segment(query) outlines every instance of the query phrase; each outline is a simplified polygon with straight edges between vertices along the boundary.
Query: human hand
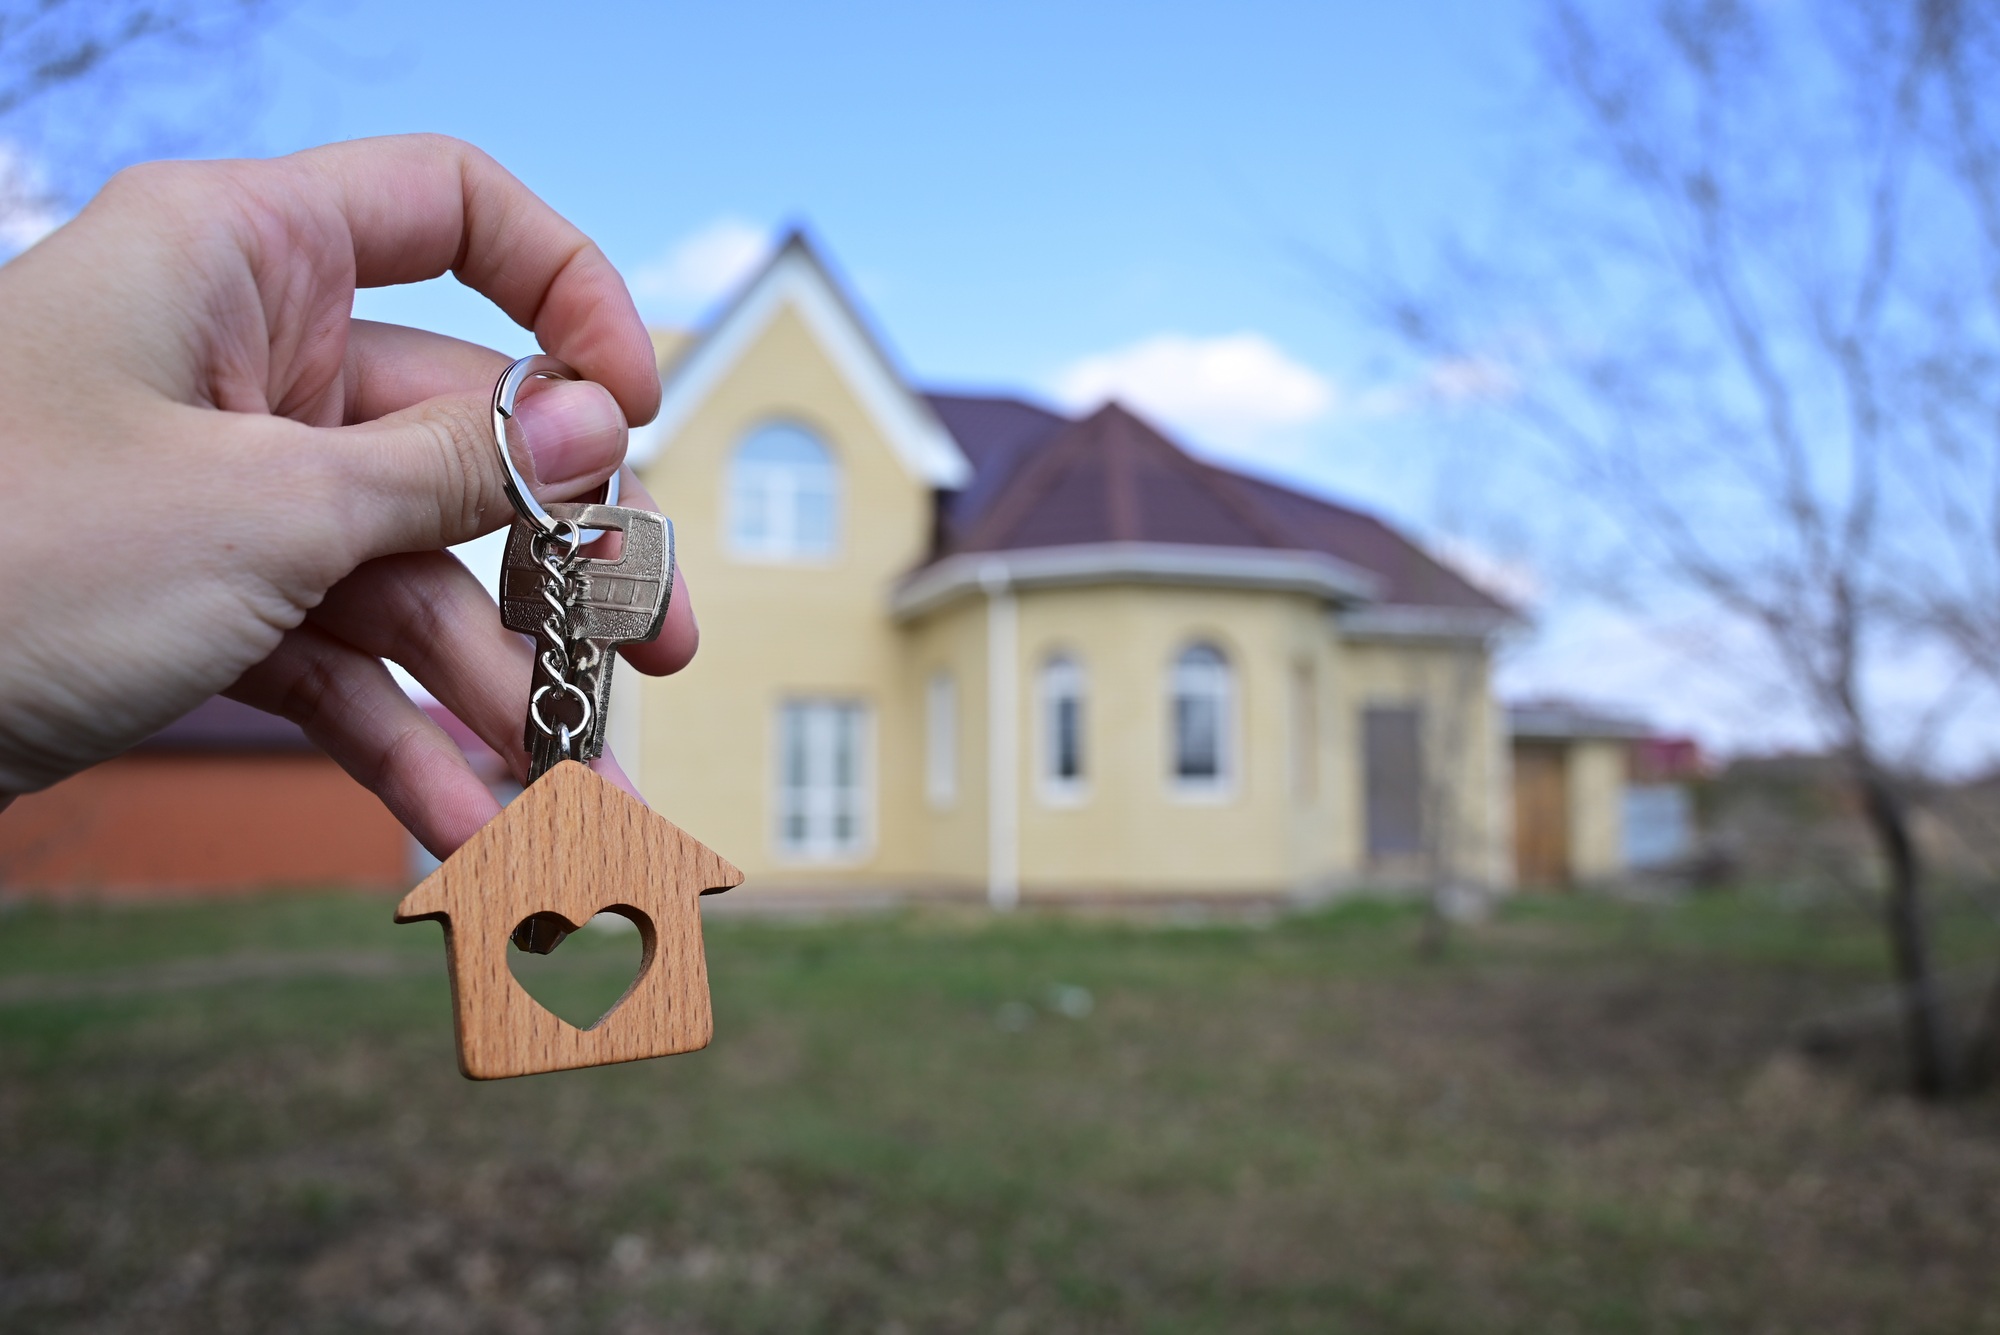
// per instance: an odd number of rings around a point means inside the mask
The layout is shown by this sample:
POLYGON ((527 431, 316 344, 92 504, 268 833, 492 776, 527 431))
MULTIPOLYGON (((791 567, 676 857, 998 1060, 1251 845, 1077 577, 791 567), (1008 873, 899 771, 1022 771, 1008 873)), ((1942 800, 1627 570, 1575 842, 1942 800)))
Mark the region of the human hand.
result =
MULTIPOLYGON (((438 855, 449 854, 498 810, 454 743, 403 694, 380 660, 396 660, 525 776, 521 739, 533 651, 501 625, 491 597, 445 548, 511 521, 491 434, 489 396, 509 356, 427 332, 351 319, 354 290, 453 274, 494 302, 590 382, 555 382, 521 399, 517 417, 544 500, 585 495, 622 463, 629 424, 651 420, 661 393, 649 339, 620 277, 594 244, 480 151, 444 137, 412 136, 350 142, 269 161, 151 164, 122 173, 69 223, 0 270, 0 497, 9 505, 12 559, 0 564, 0 796, 37 789, 129 747, 218 691, 293 720, 438 855)), ((626 648, 627 659, 647 673, 675 672, 693 656, 698 633, 679 579, 659 640, 626 648)), ((627 473, 624 504, 653 504, 627 473)))

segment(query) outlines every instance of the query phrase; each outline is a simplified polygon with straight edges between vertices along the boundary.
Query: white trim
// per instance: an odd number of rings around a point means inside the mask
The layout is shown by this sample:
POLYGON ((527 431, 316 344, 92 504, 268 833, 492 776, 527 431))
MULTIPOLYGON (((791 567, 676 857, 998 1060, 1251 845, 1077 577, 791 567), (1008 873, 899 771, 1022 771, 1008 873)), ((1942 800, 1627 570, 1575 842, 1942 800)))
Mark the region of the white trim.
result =
POLYGON ((828 566, 839 562, 843 536, 843 469, 841 460, 822 432, 790 415, 759 419, 730 446, 722 473, 721 509, 727 556, 743 564, 828 566), (820 452, 821 463, 805 466, 784 466, 743 460, 744 449, 773 431, 796 433, 820 452), (800 520, 805 513, 802 501, 813 489, 799 486, 802 479, 816 473, 815 481, 823 482, 827 504, 825 548, 807 548, 800 539, 800 520), (747 543, 741 530, 747 482, 757 484, 768 530, 761 545, 747 543))
POLYGON ((1391 604, 1335 611, 1334 620, 1337 631, 1345 638, 1442 641, 1487 640, 1501 633, 1525 629, 1527 623, 1519 614, 1498 609, 1460 608, 1391 604))
POLYGON ((990 570, 1011 587, 1024 588, 1113 582, 1260 588, 1309 593, 1342 604, 1373 598, 1380 586, 1380 578, 1326 555, 1309 552, 1134 542, 1086 544, 953 556, 911 574, 892 592, 891 611, 899 619, 911 619, 983 590, 990 570))
POLYGON ((1174 802, 1191 805, 1224 805, 1234 802, 1239 795, 1242 769, 1239 672, 1230 654, 1212 638, 1198 637, 1183 642, 1169 661, 1165 697, 1167 705, 1167 791, 1174 802), (1197 646, 1209 648, 1221 658, 1222 673, 1217 720, 1217 773, 1213 778, 1185 777, 1179 773, 1178 678, 1183 657, 1197 646))
POLYGON ((1043 805, 1055 808, 1073 808, 1086 804, 1090 795, 1089 748, 1088 744, 1089 694, 1088 675, 1078 657, 1060 648, 1042 658, 1035 674, 1036 793, 1043 805), (1055 698, 1050 688, 1050 672, 1059 664, 1066 666, 1072 675, 1077 712, 1079 773, 1067 778, 1054 773, 1057 749, 1052 706, 1055 698))
POLYGON ((872 702, 862 696, 821 690, 782 694, 775 703, 771 744, 771 817, 767 822, 767 841, 773 862, 787 867, 831 869, 852 868, 867 864, 876 854, 878 833, 877 752, 878 744, 876 710, 872 702), (859 801, 855 816, 858 827, 853 845, 829 850, 803 850, 787 845, 781 831, 786 756, 783 718, 788 709, 795 706, 830 706, 850 708, 858 713, 856 776, 859 801))
POLYGON ((810 250, 796 238, 786 244, 679 363, 665 385, 662 405, 654 424, 632 445, 627 461, 640 466, 656 457, 679 433, 770 324, 787 308, 797 311, 910 473, 936 488, 961 488, 972 478, 970 463, 925 401, 911 390, 887 361, 810 250))
POLYGON ((988 901, 993 910, 1006 911, 1017 906, 1020 896, 1019 859, 1019 755, 1018 606, 1002 565, 994 563, 984 584, 987 601, 989 764, 988 785, 988 901))

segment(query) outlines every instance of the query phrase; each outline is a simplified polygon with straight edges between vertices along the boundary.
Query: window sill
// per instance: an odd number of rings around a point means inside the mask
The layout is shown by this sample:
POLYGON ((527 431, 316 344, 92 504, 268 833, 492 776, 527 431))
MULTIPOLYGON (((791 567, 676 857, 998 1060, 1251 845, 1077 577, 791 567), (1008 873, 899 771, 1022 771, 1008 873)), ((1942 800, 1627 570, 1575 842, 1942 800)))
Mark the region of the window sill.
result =
POLYGON ((1219 806, 1233 804, 1239 796, 1238 788, 1231 780, 1208 782, 1170 781, 1168 788, 1168 797, 1177 804, 1197 806, 1219 806))
POLYGON ((1090 799, 1090 790, 1087 784, 1065 784, 1046 781, 1038 785, 1037 794, 1042 805, 1057 809, 1071 809, 1085 805, 1090 799))

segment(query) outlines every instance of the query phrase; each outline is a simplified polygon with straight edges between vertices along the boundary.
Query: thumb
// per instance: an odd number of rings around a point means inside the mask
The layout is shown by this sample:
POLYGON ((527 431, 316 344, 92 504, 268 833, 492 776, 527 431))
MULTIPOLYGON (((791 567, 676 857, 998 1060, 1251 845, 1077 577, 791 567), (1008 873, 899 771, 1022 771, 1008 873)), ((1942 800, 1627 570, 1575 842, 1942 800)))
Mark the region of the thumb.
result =
MULTIPOLYGON (((458 394, 438 397, 362 425, 335 429, 356 447, 347 451, 358 561, 395 553, 430 550, 465 541, 511 522, 515 513, 504 492, 502 467, 494 439, 490 396, 458 394)), ((526 455, 515 459, 536 497, 548 503, 582 495, 604 482, 621 465, 627 445, 627 423, 615 400, 603 386, 588 381, 538 381, 532 394, 524 389, 514 414, 526 455)))

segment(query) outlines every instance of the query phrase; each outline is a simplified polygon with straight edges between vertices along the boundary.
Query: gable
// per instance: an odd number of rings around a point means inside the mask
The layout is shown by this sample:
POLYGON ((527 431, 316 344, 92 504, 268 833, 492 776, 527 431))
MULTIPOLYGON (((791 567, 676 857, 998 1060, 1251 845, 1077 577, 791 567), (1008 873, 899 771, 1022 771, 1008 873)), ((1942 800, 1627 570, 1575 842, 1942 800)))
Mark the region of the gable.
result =
POLYGON ((633 445, 629 460, 636 465, 649 461, 671 442, 771 327, 787 313, 801 321, 864 410, 868 413, 906 471, 932 488, 955 489, 971 480, 972 467, 926 401, 908 388, 802 233, 794 232, 678 363, 665 385, 661 410, 654 424, 633 445))

